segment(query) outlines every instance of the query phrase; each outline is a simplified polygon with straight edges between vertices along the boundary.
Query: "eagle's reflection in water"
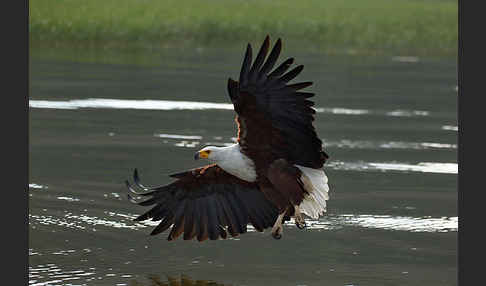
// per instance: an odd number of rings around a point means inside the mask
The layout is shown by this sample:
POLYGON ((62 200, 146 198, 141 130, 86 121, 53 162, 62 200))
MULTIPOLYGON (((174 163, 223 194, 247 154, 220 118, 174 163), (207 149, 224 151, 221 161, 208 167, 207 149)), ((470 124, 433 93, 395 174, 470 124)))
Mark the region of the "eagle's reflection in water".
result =
POLYGON ((156 275, 148 275, 147 278, 148 282, 141 282, 136 280, 132 280, 128 286, 229 286, 232 284, 226 284, 217 282, 210 280, 194 280, 189 277, 185 275, 181 275, 179 279, 173 276, 168 276, 164 279, 161 280, 160 276, 156 275))

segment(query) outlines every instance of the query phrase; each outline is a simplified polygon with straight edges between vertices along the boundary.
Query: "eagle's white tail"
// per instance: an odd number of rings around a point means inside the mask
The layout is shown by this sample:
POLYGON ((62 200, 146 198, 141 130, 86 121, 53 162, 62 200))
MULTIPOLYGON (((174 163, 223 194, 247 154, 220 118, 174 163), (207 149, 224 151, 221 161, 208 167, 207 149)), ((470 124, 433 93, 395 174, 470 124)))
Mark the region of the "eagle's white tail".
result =
POLYGON ((305 189, 310 193, 302 202, 299 207, 302 212, 311 218, 316 219, 326 211, 326 202, 329 198, 328 191, 329 191, 328 180, 327 176, 322 169, 316 169, 305 167, 298 165, 294 165, 302 171, 301 179, 304 184, 305 189))

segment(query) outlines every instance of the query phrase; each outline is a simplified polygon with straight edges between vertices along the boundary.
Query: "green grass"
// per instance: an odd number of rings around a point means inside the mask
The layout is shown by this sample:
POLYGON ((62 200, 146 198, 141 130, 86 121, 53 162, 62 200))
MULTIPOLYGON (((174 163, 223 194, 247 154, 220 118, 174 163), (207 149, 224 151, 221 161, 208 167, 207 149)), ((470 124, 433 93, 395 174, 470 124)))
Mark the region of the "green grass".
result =
POLYGON ((284 0, 277 1, 263 0, 208 0, 204 1, 188 0, 169 1, 145 0, 31 0, 30 5, 30 35, 31 45, 49 45, 67 43, 75 45, 99 47, 109 45, 120 47, 132 45, 179 46, 198 44, 207 45, 227 43, 260 42, 267 33, 273 38, 280 37, 301 43, 302 47, 324 51, 338 51, 373 52, 394 51, 418 54, 453 54, 457 53, 458 22, 457 1, 409 0, 284 0))

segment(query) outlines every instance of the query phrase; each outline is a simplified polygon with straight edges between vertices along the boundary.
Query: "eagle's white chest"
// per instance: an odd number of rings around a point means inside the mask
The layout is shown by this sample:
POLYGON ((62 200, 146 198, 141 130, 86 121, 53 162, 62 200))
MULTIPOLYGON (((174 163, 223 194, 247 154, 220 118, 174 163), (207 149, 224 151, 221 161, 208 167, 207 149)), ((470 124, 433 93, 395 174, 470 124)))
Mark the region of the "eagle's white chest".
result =
POLYGON ((250 182, 255 182, 257 177, 253 161, 240 151, 239 144, 235 144, 230 146, 219 149, 222 152, 218 152, 218 157, 214 162, 225 171, 243 180, 250 182))

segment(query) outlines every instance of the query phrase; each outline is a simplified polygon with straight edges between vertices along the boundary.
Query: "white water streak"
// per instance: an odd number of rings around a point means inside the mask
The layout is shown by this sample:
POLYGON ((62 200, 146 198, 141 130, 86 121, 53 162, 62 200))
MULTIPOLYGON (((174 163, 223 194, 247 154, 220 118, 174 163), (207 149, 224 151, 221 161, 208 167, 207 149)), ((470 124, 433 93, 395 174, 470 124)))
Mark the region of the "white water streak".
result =
MULTIPOLYGON (((327 230, 338 229, 347 226, 351 226, 367 228, 391 230, 417 232, 449 232, 458 230, 458 217, 430 217, 432 216, 416 217, 395 216, 387 215, 363 215, 343 214, 341 215, 328 215, 316 220, 310 219, 306 219, 308 229, 315 230, 327 230)), ((49 225, 54 225, 61 227, 79 229, 84 231, 89 230, 89 226, 99 226, 138 230, 158 225, 161 221, 153 221, 149 220, 141 222, 134 222, 132 221, 137 215, 120 214, 112 212, 107 212, 108 218, 101 218, 84 215, 75 215, 69 214, 63 217, 29 215, 30 223, 49 225)), ((287 226, 294 227, 294 221, 286 222, 287 226)), ((256 231, 251 225, 248 225, 248 231, 256 231)))
POLYGON ((306 220, 309 229, 333 229, 337 226, 353 226, 366 228, 390 230, 416 232, 454 232, 458 230, 458 217, 444 217, 434 218, 429 216, 423 217, 389 216, 391 215, 364 215, 342 214, 344 215, 332 216, 327 216, 318 220, 306 220))
MULTIPOLYGON (((51 263, 34 266, 29 266, 29 286, 43 286, 66 285, 86 285, 86 283, 78 282, 67 282, 73 280, 83 280, 87 281, 96 274, 95 269, 97 268, 91 267, 85 270, 63 270, 58 266, 52 263, 51 263)), ((69 250, 67 251, 60 251, 60 253, 70 252, 69 250)), ((52 254, 58 254, 57 252, 52 254)))
POLYGON ((443 126, 442 125, 442 130, 458 131, 458 126, 454 126, 447 125, 443 126))
POLYGON ((187 135, 169 134, 154 134, 155 137, 165 138, 176 139, 196 140, 200 140, 204 137, 200 136, 194 135, 187 135))
MULTIPOLYGON (((29 107, 34 108, 61 109, 73 110, 85 108, 104 109, 129 109, 152 110, 205 110, 210 109, 229 110, 233 110, 233 105, 229 103, 218 103, 208 102, 186 101, 156 100, 132 100, 92 98, 86 99, 79 99, 64 101, 40 100, 29 100, 29 107)), ((407 117, 414 116, 429 116, 429 111, 405 110, 381 111, 376 111, 364 109, 354 109, 337 107, 331 108, 319 108, 315 108, 316 112, 347 115, 355 115, 372 114, 390 116, 403 116, 407 117)))
POLYGON ((41 185, 33 183, 32 183, 30 184, 29 185, 29 190, 30 188, 35 189, 46 189, 49 187, 41 185))
POLYGON ((393 141, 377 141, 355 140, 342 139, 338 141, 324 140, 324 147, 336 147, 340 148, 361 149, 413 149, 417 150, 432 149, 458 149, 456 144, 441 143, 433 142, 415 142, 393 141))
POLYGON ((187 101, 150 100, 131 100, 109 99, 103 99, 86 99, 63 101, 37 100, 29 100, 29 106, 33 108, 73 109, 87 108, 116 109, 131 109, 154 110, 194 110, 217 109, 222 109, 233 110, 233 105, 224 103, 199 102, 187 101))
POLYGON ((421 162, 417 164, 412 164, 396 162, 350 162, 332 161, 327 164, 328 168, 339 170, 364 171, 382 171, 384 172, 389 171, 412 172, 434 173, 453 174, 458 174, 458 163, 449 163, 427 162, 421 162))

